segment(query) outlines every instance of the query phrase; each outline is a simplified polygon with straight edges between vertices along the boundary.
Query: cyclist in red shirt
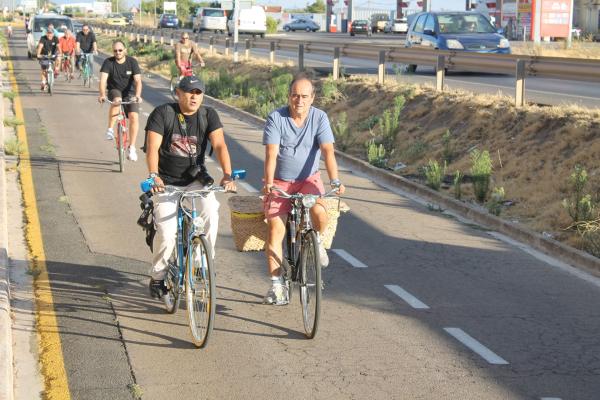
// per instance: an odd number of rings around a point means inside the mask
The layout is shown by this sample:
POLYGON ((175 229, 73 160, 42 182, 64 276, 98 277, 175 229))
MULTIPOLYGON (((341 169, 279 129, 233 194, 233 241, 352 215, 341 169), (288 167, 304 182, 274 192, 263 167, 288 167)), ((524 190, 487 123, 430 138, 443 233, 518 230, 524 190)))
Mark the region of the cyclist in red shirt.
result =
POLYGON ((64 56, 69 58, 70 62, 70 70, 71 80, 73 77, 74 68, 75 60, 75 54, 76 42, 75 38, 70 30, 66 29, 63 37, 59 38, 59 47, 61 51, 64 56))

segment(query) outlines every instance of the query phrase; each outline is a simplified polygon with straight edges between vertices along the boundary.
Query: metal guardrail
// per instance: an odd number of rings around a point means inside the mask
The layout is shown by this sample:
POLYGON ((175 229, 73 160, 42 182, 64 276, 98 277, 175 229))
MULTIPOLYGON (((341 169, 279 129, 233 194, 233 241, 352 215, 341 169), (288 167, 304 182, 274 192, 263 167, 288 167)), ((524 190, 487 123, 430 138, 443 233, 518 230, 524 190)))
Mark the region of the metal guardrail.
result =
MULTIPOLYGON (((515 104, 519 107, 523 105, 525 100, 525 78, 530 77, 539 77, 594 82, 600 82, 600 60, 589 60, 565 58, 476 53, 456 51, 446 51, 417 48, 407 48, 399 46, 352 44, 344 44, 336 46, 310 41, 301 41, 286 39, 264 39, 254 38, 245 40, 245 47, 240 43, 238 50, 244 47, 246 60, 252 48, 268 49, 270 53, 270 62, 274 64, 276 51, 297 51, 299 68, 304 69, 304 53, 332 55, 333 79, 338 79, 341 66, 340 57, 370 59, 377 62, 379 84, 385 81, 385 63, 398 63, 411 65, 432 66, 436 71, 436 88, 440 91, 444 90, 444 79, 446 70, 454 70, 510 74, 515 76, 515 104)), ((174 37, 178 36, 181 31, 170 31, 167 40, 164 39, 166 31, 162 30, 132 27, 114 27, 103 25, 96 26, 115 36, 128 34, 138 40, 155 42, 157 35, 161 43, 173 44, 174 37)), ((225 54, 228 55, 233 41, 227 37, 203 33, 197 33, 193 39, 197 42, 205 42, 209 44, 209 51, 212 55, 215 46, 220 45, 225 49, 225 54)))

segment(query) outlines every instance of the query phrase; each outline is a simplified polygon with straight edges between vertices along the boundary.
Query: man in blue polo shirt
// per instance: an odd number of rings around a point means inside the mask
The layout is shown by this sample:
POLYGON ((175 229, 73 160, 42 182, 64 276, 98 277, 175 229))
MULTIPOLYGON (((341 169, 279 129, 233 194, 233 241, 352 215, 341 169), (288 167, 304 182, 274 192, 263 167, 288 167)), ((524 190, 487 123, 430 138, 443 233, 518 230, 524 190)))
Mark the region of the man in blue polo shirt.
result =
MULTIPOLYGON (((268 235, 266 250, 268 267, 271 278, 271 286, 265 298, 266 304, 284 305, 289 303, 288 290, 281 277, 282 243, 285 233, 285 220, 291 206, 288 199, 279 198, 270 192, 273 186, 282 189, 291 194, 296 193, 323 194, 325 190, 319 171, 319 161, 322 153, 332 188, 339 185, 339 194, 343 194, 345 189, 338 179, 338 169, 334 149, 334 138, 326 112, 311 106, 315 96, 315 87, 306 75, 298 75, 291 83, 288 96, 288 105, 272 112, 267 120, 263 136, 263 144, 266 150, 264 173, 264 208, 268 226, 268 235)), ((327 225, 327 213, 324 205, 320 199, 317 204, 310 209, 313 226, 322 235, 327 225)), ((326 251, 320 243, 319 252, 321 266, 326 267, 329 262, 326 251)))

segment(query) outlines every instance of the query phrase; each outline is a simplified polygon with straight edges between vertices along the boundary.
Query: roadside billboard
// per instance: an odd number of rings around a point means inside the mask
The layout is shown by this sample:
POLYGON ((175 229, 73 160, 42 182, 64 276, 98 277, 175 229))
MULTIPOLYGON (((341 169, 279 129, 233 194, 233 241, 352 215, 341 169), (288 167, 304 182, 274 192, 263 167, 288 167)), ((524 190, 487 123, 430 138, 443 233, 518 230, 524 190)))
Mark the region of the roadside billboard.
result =
POLYGON ((541 13, 540 36, 543 37, 560 37, 565 38, 569 36, 570 22, 572 17, 571 13, 573 0, 541 0, 541 13))

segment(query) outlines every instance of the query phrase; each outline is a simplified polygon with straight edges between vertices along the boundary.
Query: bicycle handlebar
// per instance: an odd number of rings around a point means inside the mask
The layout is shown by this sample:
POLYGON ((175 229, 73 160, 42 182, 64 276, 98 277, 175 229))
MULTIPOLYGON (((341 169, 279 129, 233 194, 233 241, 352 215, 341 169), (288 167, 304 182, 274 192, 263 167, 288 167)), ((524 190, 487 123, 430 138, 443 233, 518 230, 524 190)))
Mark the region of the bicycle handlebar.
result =
POLYGON ((107 98, 105 98, 105 101, 112 105, 125 105, 138 103, 137 97, 135 101, 132 100, 128 101, 122 101, 118 102, 116 101, 112 101, 107 98))
POLYGON ((288 193, 282 189, 273 186, 270 189, 271 192, 275 192, 279 194, 283 198, 290 199, 294 199, 299 198, 299 199, 310 196, 313 196, 321 198, 334 197, 339 197, 335 194, 339 190, 339 186, 335 186, 331 191, 319 195, 298 193, 292 194, 288 193))

